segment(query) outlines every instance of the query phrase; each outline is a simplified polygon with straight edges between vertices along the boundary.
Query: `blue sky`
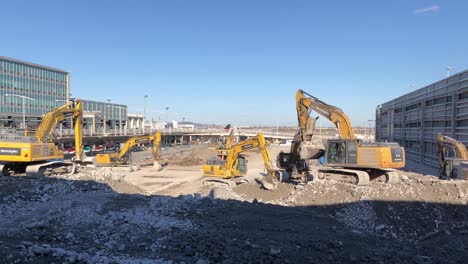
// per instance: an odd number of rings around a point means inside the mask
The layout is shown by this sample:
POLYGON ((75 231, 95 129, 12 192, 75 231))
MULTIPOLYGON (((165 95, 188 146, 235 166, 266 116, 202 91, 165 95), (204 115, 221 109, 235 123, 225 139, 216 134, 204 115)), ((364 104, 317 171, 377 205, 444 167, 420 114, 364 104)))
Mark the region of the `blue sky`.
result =
POLYGON ((150 95, 149 115, 156 119, 166 119, 164 107, 169 107, 169 117, 207 123, 233 123, 250 125, 296 125, 296 118, 294 97, 296 90, 300 88, 330 104, 341 107, 348 115, 355 126, 368 125, 367 119, 374 119, 376 106, 410 91, 410 85, 420 87, 446 77, 445 67, 451 65, 454 73, 468 68, 468 1, 273 1, 238 0, 234 1, 109 1, 4 1, 0 2, 2 29, 0 33, 0 55, 64 69, 71 73, 71 92, 75 97, 128 104, 130 112, 143 113, 145 93, 150 95))

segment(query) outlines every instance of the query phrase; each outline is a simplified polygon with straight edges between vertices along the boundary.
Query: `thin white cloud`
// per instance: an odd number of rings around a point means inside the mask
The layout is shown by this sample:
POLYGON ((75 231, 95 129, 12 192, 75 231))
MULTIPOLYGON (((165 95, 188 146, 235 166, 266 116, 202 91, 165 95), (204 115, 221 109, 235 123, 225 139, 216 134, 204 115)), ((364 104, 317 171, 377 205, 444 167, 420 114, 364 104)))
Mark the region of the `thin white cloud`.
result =
POLYGON ((432 12, 435 13, 439 11, 440 10, 440 6, 436 5, 432 5, 432 6, 422 8, 414 10, 413 13, 414 14, 420 14, 432 12))

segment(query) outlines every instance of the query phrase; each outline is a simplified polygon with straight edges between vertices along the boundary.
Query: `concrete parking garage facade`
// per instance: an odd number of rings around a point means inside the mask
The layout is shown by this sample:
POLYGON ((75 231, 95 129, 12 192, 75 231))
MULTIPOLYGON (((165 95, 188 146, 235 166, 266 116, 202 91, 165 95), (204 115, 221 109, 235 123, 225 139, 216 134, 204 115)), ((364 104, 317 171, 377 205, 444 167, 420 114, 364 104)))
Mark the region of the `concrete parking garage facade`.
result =
POLYGON ((438 167, 436 136, 440 133, 456 139, 468 146, 468 70, 459 73, 433 83, 380 105, 376 108, 376 139, 380 141, 398 142, 405 147, 408 168, 427 173, 434 173, 438 167))

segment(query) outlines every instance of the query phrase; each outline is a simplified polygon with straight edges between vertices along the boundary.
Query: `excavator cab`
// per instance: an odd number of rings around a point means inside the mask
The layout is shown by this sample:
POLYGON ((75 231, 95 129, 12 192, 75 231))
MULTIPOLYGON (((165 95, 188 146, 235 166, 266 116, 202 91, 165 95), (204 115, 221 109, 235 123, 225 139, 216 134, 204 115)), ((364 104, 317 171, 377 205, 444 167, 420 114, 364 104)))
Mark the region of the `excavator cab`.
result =
POLYGON ((348 165, 357 164, 357 142, 353 140, 330 140, 326 143, 328 144, 325 155, 327 164, 346 164, 348 165))

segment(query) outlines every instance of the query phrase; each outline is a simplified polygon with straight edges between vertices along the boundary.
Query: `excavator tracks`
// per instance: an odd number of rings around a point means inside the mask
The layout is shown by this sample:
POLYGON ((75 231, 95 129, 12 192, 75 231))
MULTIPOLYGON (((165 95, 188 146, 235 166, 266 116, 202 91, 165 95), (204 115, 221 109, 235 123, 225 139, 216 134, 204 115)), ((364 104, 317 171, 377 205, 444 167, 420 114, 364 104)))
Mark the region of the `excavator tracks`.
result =
POLYGON ((349 177, 354 177, 355 181, 353 183, 359 186, 364 186, 370 183, 370 177, 368 173, 364 171, 356 170, 345 169, 333 168, 322 168, 318 170, 318 178, 321 179, 326 179, 335 178, 336 176, 348 178, 349 180, 349 177))
POLYGON ((399 183, 400 181, 400 177, 398 173, 399 172, 393 171, 386 171, 385 175, 386 179, 386 183, 399 183))
POLYGON ((367 171, 361 170, 348 169, 334 168, 327 167, 325 168, 318 168, 318 179, 336 179, 341 180, 346 177, 349 182, 349 177, 354 177, 355 181, 353 183, 359 186, 364 186, 370 183, 370 181, 381 177, 375 175, 376 173, 381 175, 385 177, 385 183, 395 184, 400 182, 400 177, 397 171, 389 170, 381 170, 373 171, 372 178, 367 171))
POLYGON ((48 162, 29 165, 27 164, 0 164, 0 171, 2 176, 17 176, 38 177, 53 174, 60 174, 73 173, 75 169, 75 164, 62 161, 50 161, 48 162))

